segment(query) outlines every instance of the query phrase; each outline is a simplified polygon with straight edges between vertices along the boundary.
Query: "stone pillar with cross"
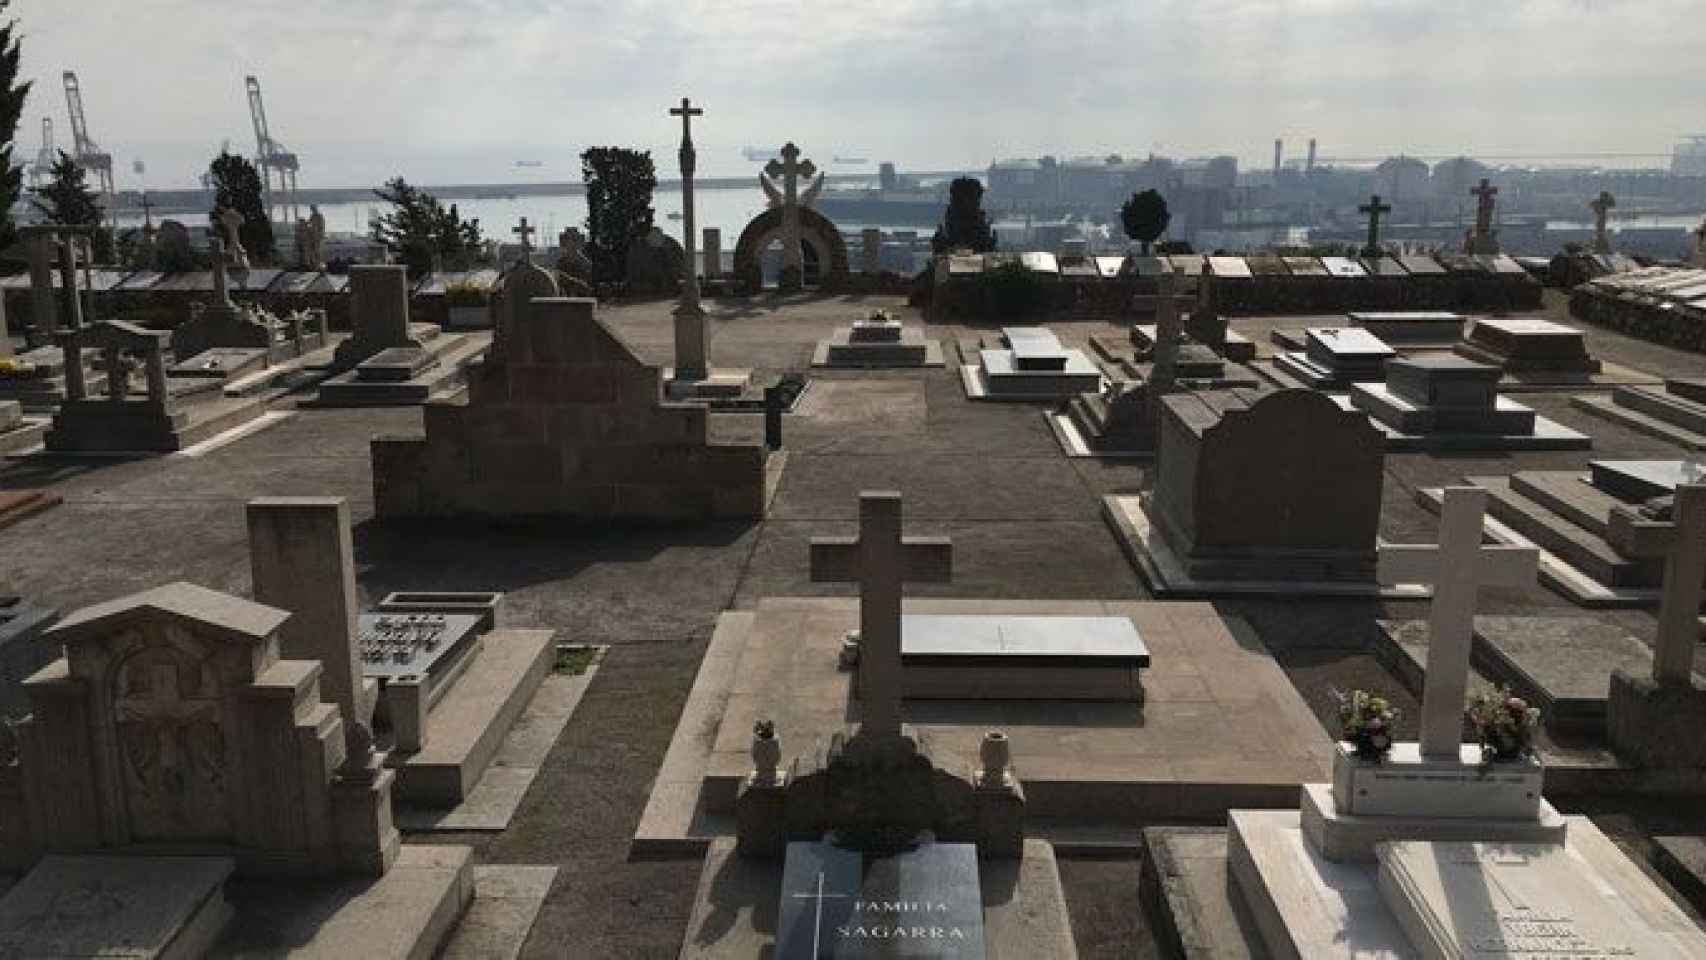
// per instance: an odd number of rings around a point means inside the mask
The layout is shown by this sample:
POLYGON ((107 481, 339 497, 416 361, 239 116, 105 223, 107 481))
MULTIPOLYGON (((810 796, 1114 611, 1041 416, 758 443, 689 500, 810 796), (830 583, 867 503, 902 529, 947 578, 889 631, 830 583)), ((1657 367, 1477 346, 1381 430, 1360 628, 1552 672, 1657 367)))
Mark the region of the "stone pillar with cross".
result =
MULTIPOLYGON (((809 160, 800 160, 800 149, 790 141, 783 146, 780 160, 772 159, 765 167, 764 174, 781 184, 783 262, 780 286, 784 289, 797 289, 803 284, 804 268, 799 210, 800 204, 799 182, 802 177, 809 182, 816 173, 815 165, 809 160)), ((765 182, 767 193, 773 188, 765 182)))
POLYGON ((896 491, 865 491, 860 494, 859 535, 853 538, 813 538, 810 544, 811 579, 815 582, 858 581, 860 601, 858 676, 857 687, 862 717, 861 736, 891 737, 901 734, 902 667, 901 648, 902 587, 905 582, 948 582, 951 578, 952 543, 945 537, 902 538, 902 495, 896 491))
POLYGON ((33 323, 37 331, 50 335, 59 331, 57 304, 55 300, 53 274, 54 232, 52 226, 26 226, 19 228, 17 232, 24 243, 28 259, 33 323))
POLYGON ((1178 297, 1179 273, 1169 264, 1157 279, 1158 292, 1156 303, 1156 332, 1153 347, 1153 364, 1149 381, 1149 391, 1155 419, 1159 425, 1161 395, 1174 392, 1177 376, 1177 360, 1180 330, 1178 297))
POLYGON ((1533 547, 1482 544, 1487 491, 1478 487, 1447 487, 1443 493, 1439 545, 1382 546, 1377 575, 1384 584, 1433 583, 1420 731, 1420 750, 1422 757, 1458 759, 1469 672, 1477 592, 1482 585, 1519 586, 1534 582, 1539 552, 1533 547))
POLYGON ((1607 735, 1616 752, 1646 767, 1706 767, 1706 739, 1699 736, 1706 727, 1706 689, 1695 679, 1694 664, 1701 631, 1700 613, 1706 579, 1706 483, 1695 482, 1676 485, 1671 502, 1670 525, 1654 524, 1639 511, 1624 506, 1612 509, 1607 539, 1631 555, 1664 558, 1664 572, 1651 678, 1635 677, 1619 669, 1612 674, 1607 708, 1607 735))
POLYGON ((1603 191, 1588 204, 1594 215, 1594 253, 1607 254, 1613 251, 1607 227, 1609 211, 1617 206, 1614 196, 1607 191, 1603 191))
POLYGON ((1370 197, 1369 203, 1358 206, 1358 212, 1368 215, 1369 219, 1367 238, 1363 252, 1363 256, 1378 256, 1380 252, 1379 240, 1380 234, 1380 220, 1383 215, 1392 211, 1392 206, 1382 203, 1380 195, 1375 194, 1370 197))
POLYGON ((1496 237, 1492 224, 1498 188, 1491 185, 1489 179, 1481 178, 1478 186, 1470 189, 1469 193, 1477 198, 1476 222, 1465 252, 1471 254, 1494 254, 1498 252, 1496 237))
POLYGON ((704 113, 702 108, 692 106, 689 98, 683 97, 679 107, 670 108, 669 115, 681 117, 682 129, 679 159, 682 178, 683 258, 680 301, 674 311, 675 378, 681 380, 704 379, 708 367, 704 314, 700 301, 696 249, 695 209, 693 179, 696 166, 696 152, 691 137, 691 119, 704 113))
POLYGON ((522 259, 526 262, 531 263, 533 246, 531 238, 537 232, 537 228, 529 224, 527 217, 523 216, 519 218, 519 224, 510 231, 518 237, 522 251, 522 259))

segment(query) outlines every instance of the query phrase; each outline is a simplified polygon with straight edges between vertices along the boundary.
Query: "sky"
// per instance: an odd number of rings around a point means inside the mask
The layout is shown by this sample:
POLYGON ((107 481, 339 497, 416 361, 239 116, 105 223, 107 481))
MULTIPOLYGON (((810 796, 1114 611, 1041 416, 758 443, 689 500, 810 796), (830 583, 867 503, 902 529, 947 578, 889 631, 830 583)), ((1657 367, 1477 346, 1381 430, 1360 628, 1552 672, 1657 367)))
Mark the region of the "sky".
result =
POLYGON ((19 131, 20 156, 33 157, 40 144, 40 117, 52 116, 60 146, 71 142, 61 72, 78 72, 91 136, 114 156, 120 188, 190 186, 223 141, 252 156, 256 148, 243 85, 248 73, 260 78, 273 136, 301 156, 301 186, 364 186, 398 175, 423 184, 579 179, 578 152, 590 144, 652 148, 662 177, 675 176, 680 123, 665 112, 685 94, 707 111, 694 124, 701 176, 750 174, 742 147, 773 149, 792 139, 824 169, 835 156, 897 161, 904 171, 981 168, 997 157, 1230 153, 1265 168, 1277 136, 1295 158, 1315 136, 1323 156, 1667 152, 1680 135, 1706 132, 1698 54, 1706 45, 1701 0, 1194 0, 846 0, 842 3, 655 0, 14 0, 6 12, 21 23, 24 75, 37 79, 19 131))

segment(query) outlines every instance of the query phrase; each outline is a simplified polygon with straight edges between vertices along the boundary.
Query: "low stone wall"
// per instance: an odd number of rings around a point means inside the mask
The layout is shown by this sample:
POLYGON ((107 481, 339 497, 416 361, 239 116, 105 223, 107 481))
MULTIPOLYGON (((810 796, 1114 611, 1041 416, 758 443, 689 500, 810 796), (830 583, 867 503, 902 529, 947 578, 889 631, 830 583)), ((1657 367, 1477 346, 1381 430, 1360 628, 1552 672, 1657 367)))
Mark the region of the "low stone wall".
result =
MULTIPOLYGON (((1233 315, 1282 314, 1327 314, 1361 310, 1446 310, 1462 312, 1489 312, 1539 309, 1543 287, 1529 275, 1460 271, 1442 274, 1399 277, 1260 276, 1252 278, 1217 277, 1215 296, 1218 310, 1233 315)), ((1109 278, 1037 276, 1034 304, 1002 303, 984 274, 953 277, 933 287, 927 315, 934 322, 1037 322, 1134 318, 1133 297, 1157 295, 1159 282, 1153 277, 1124 276, 1109 278)))
POLYGON ((1574 287, 1570 296, 1570 314, 1578 320, 1649 341, 1695 352, 1706 353, 1706 312, 1654 298, 1630 298, 1591 284, 1574 287))

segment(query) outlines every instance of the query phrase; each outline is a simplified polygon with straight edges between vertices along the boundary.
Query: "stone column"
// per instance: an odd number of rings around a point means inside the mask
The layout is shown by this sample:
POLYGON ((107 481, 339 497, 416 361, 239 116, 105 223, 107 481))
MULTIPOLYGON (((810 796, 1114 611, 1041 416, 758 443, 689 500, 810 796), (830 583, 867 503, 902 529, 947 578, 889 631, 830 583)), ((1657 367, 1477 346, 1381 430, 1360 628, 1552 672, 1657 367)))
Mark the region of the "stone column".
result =
POLYGON ((157 344, 146 352, 144 360, 147 393, 150 401, 155 404, 163 411, 170 410, 171 403, 163 352, 157 344))
POLYGON ((703 274, 706 281, 721 279, 721 241, 720 228, 703 228, 703 255, 704 263, 703 274))
POLYGON ((248 501, 247 514, 254 600, 292 613, 280 632, 281 653, 285 658, 321 661, 324 670, 321 681, 322 698, 341 707, 352 761, 358 739, 354 727, 369 723, 371 704, 364 689, 362 664, 357 643, 357 602, 348 501, 340 497, 264 497, 248 501))
POLYGON ((881 271, 881 252, 882 238, 880 229, 874 228, 867 228, 862 231, 863 251, 863 272, 870 275, 878 275, 881 271))
POLYGON ((24 228, 29 264, 33 319, 36 330, 43 334, 52 334, 59 330, 56 302, 54 296, 52 261, 52 238, 50 233, 40 228, 24 228))
POLYGON ((82 326, 82 309, 76 272, 77 264, 77 246, 73 235, 67 234, 60 240, 61 264, 61 289, 65 305, 65 329, 73 331, 80 330, 82 326))
POLYGON ((1681 484, 1675 488, 1673 513, 1675 528, 1674 540, 1666 556, 1657 639, 1654 654, 1654 680, 1661 685, 1689 686, 1700 628, 1698 617, 1703 593, 1703 578, 1706 574, 1706 484, 1681 484))

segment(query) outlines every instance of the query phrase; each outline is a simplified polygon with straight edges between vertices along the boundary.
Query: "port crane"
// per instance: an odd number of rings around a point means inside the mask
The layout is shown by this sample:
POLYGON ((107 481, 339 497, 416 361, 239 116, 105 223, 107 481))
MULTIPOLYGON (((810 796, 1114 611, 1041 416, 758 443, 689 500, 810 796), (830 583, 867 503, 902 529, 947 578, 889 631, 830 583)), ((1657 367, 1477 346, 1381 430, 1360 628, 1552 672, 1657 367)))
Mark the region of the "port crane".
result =
POLYGON ((116 201, 111 154, 104 152, 88 133, 79 84, 75 71, 64 71, 63 78, 73 136, 73 159, 80 168, 95 174, 101 192, 105 200, 105 210, 111 226, 116 229, 116 201))
POLYGON ((246 76, 246 86, 248 101, 257 141, 258 154, 257 161, 263 182, 269 219, 276 219, 275 205, 284 207, 287 221, 293 223, 298 219, 296 175, 299 169, 299 158, 271 136, 259 82, 255 76, 246 76), (272 183, 273 173, 277 173, 280 198, 275 200, 272 183))
POLYGON ((54 145, 52 117, 42 117, 42 143, 35 160, 29 171, 30 187, 41 188, 51 180, 52 168, 57 161, 57 152, 54 145))

